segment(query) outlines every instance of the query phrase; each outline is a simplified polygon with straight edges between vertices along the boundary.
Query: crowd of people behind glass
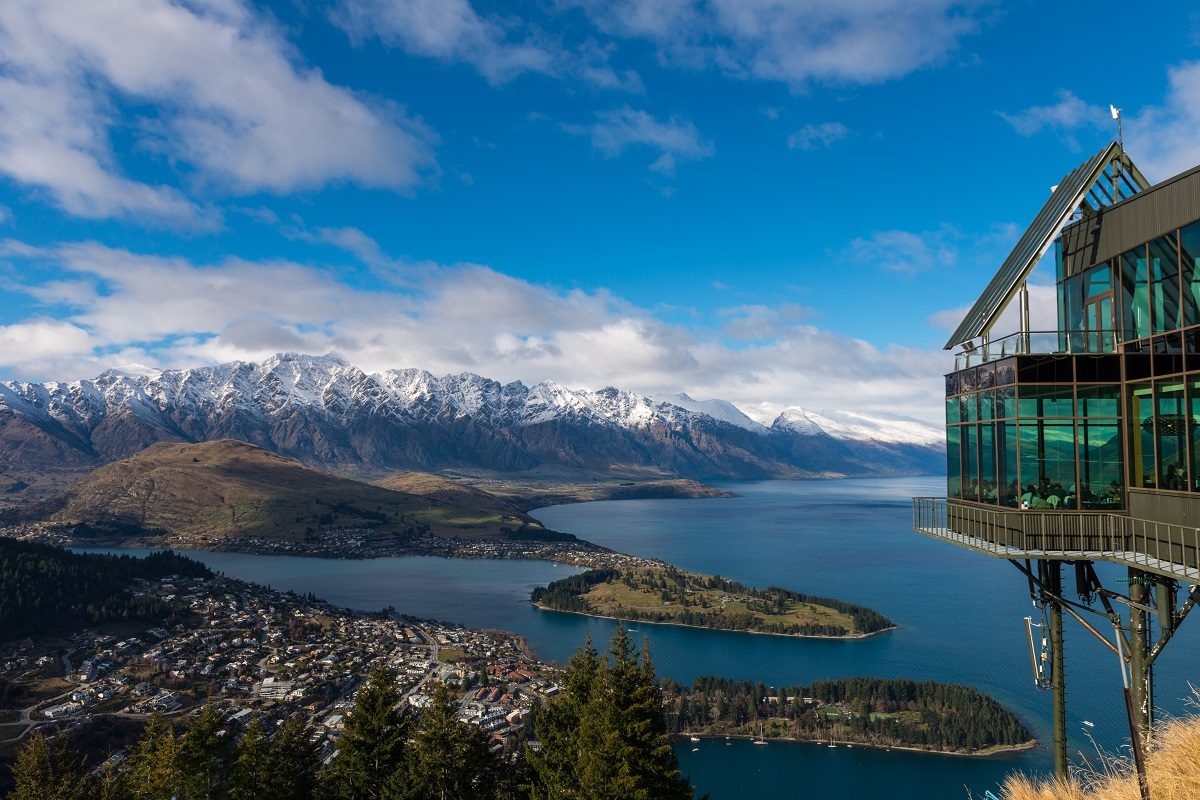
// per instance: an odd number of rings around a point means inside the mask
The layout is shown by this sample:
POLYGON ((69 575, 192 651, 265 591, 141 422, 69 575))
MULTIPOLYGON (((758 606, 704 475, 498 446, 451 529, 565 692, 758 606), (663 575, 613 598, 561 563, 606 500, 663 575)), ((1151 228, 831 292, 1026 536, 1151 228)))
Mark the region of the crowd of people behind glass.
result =
MULTIPOLYGON (((1022 489, 1015 479, 1002 489, 994 481, 985 480, 979 482, 973 479, 968 484, 964 496, 968 498, 977 497, 983 502, 1019 508, 1023 510, 1054 509, 1074 510, 1080 508, 1090 509, 1099 508, 1123 508, 1123 495, 1121 485, 1116 481, 1112 481, 1107 488, 1098 493, 1085 486, 1078 492, 1073 484, 1066 487, 1043 476, 1036 485, 1032 484, 1022 489)), ((1180 488, 1185 488, 1182 473, 1179 473, 1180 488)))

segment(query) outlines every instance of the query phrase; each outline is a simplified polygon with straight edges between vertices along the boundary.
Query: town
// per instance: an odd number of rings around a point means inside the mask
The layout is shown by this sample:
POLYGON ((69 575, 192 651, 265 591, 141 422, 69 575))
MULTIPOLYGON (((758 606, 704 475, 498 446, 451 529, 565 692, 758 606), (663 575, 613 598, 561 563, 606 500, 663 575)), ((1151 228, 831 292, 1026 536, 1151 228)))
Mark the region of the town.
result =
POLYGON ((256 716, 274 724, 299 714, 314 726, 323 760, 332 759, 345 714, 353 707, 353 696, 373 666, 382 662, 395 677, 403 702, 415 710, 428 705, 435 681, 443 683, 459 697, 459 718, 487 732, 493 752, 509 751, 521 741, 530 711, 559 692, 559 670, 530 657, 518 636, 495 631, 476 631, 452 624, 404 617, 389 609, 374 615, 337 608, 319 600, 222 577, 203 579, 170 576, 155 582, 139 579, 133 593, 172 604, 190 620, 162 628, 115 624, 62 637, 31 638, 1 645, 0 670, 7 710, 1 711, 0 744, 14 746, 36 729, 71 734, 104 720, 144 720, 153 715, 184 716, 206 703, 215 703, 225 712, 228 725, 237 726, 256 716))

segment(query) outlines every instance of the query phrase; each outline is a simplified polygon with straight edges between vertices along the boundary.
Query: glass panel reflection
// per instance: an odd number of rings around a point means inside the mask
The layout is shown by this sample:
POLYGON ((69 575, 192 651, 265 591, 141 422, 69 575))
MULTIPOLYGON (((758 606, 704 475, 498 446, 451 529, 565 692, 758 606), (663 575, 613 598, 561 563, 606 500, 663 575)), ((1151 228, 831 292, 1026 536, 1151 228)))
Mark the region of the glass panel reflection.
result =
POLYGON ((1156 463, 1158 482, 1158 488, 1168 490, 1186 490, 1189 486, 1186 450, 1187 427, 1186 423, 1184 386, 1181 381, 1156 383, 1156 414, 1151 424, 1154 432, 1157 456, 1156 463))
POLYGON ((1175 330, 1181 327, 1180 318, 1178 277, 1178 259, 1179 253, 1173 232, 1171 235, 1154 240, 1149 245, 1149 269, 1151 281, 1151 310, 1153 322, 1153 331, 1157 333, 1175 330))
POLYGON ((1149 272, 1144 247, 1124 253, 1121 258, 1121 271, 1122 303, 1125 339, 1129 340, 1144 338, 1150 335, 1150 307, 1149 272))
POLYGON ((1154 411, 1151 385, 1147 383, 1131 385, 1128 390, 1129 419, 1131 428, 1129 437, 1130 459, 1130 486, 1154 488, 1156 484, 1154 449, 1154 411))
POLYGON ((1200 323, 1200 221, 1183 228, 1180 232, 1180 242, 1183 289, 1183 310, 1184 324, 1188 325, 1200 323))

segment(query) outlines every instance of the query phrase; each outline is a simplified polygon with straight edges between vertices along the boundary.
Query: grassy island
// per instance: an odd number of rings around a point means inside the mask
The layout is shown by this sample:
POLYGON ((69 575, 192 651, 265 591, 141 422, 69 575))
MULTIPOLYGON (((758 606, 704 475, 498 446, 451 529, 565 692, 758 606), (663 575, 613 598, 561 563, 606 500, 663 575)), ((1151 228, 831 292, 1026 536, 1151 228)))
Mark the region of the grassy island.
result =
POLYGON ((808 686, 772 687, 759 683, 701 676, 690 688, 665 679, 663 685, 670 733, 712 736, 758 736, 760 727, 767 738, 827 742, 970 755, 983 755, 1032 747, 1037 743, 1019 719, 994 699, 970 687, 938 682, 872 678, 853 678, 815 682, 808 686))
POLYGON ((890 620, 872 609, 829 598, 815 597, 776 587, 761 589, 748 587, 727 578, 691 573, 664 564, 630 569, 594 569, 533 590, 531 601, 542 608, 625 620, 793 636, 860 637, 895 627, 890 620))

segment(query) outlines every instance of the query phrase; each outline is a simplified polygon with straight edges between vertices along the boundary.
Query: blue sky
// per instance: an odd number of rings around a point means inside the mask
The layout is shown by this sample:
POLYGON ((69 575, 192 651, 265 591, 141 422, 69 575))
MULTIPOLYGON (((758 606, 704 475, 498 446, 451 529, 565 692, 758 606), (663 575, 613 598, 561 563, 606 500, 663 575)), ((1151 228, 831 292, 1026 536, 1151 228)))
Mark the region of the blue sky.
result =
POLYGON ((137 0, 13 1, 0 8, 0 377, 42 380, 93 376, 104 369, 182 367, 291 350, 339 353, 368 370, 407 366, 496 377, 731 399, 764 417, 790 405, 939 417, 939 376, 951 363, 939 347, 1060 176, 1114 136, 1107 103, 1125 108, 1127 149, 1153 180, 1200 163, 1200 19, 1182 3, 1088 4, 954 2, 950 0, 657 0, 530 0, 341 0, 337 3, 137 0))

